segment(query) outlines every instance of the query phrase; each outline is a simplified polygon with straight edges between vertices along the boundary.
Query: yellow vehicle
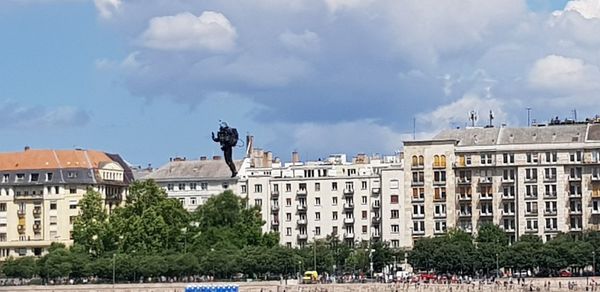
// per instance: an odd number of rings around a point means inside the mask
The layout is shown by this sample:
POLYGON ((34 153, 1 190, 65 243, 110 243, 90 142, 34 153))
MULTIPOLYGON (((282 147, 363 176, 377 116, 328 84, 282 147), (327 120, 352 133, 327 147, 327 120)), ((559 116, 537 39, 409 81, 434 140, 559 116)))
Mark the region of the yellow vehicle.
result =
POLYGON ((305 284, 316 284, 318 281, 318 275, 317 271, 306 271, 304 274, 302 281, 305 284))

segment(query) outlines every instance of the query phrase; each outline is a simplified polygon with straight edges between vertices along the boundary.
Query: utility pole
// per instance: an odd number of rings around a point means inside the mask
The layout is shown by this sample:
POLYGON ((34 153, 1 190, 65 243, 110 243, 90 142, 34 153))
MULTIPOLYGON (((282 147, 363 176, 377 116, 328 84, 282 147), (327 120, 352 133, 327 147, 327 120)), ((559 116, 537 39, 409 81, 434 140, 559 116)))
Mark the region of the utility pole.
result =
POLYGON ((116 257, 116 253, 113 253, 113 280, 112 278, 113 286, 112 284, 113 288, 113 292, 115 288, 115 273, 116 257))

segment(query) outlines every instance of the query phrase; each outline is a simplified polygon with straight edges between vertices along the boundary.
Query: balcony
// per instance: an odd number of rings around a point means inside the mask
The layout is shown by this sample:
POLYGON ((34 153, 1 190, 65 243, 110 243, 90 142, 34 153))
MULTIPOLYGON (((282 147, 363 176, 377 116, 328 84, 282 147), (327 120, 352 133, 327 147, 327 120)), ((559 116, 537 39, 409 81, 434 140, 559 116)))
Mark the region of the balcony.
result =
POLYGON ((354 189, 350 188, 346 188, 343 190, 343 194, 346 196, 352 196, 354 193, 354 189))
POLYGON ((482 200, 491 200, 493 199, 493 195, 491 194, 480 194, 479 199, 482 200))
POLYGON ((380 224, 381 222, 381 217, 379 216, 373 216, 372 219, 372 223, 375 224, 380 224))
POLYGON ((26 212, 24 209, 19 209, 18 211, 17 209, 17 214, 19 218, 21 218, 25 216, 26 212))
POLYGON ((413 212, 412 217, 413 218, 425 218, 425 215, 423 214, 414 214, 413 212))
POLYGON ((412 233, 414 236, 424 235, 425 233, 425 231, 423 230, 413 230, 412 233))
POLYGON ((372 237, 375 238, 379 238, 381 237, 381 233, 379 232, 374 232, 373 234, 372 232, 372 237))
POLYGON ((297 205, 297 211, 300 212, 306 212, 307 210, 307 206, 305 205, 297 205))
POLYGON ((515 195, 513 194, 502 194, 502 199, 505 200, 513 200, 515 199, 515 195))
POLYGON ((582 194, 580 193, 572 193, 568 192, 570 193, 568 194, 570 198, 581 198, 582 196, 582 194))
POLYGON ((591 209, 591 214, 594 215, 600 215, 600 209, 591 209))
POLYGON ((379 195, 381 193, 381 189, 379 188, 372 188, 372 195, 379 195))
POLYGON ((558 228, 556 227, 550 227, 546 226, 544 229, 545 232, 558 232, 558 228))
POLYGON ((472 196, 470 195, 459 194, 458 200, 461 201, 470 201, 472 200, 472 196))
POLYGON ((16 194, 14 195, 14 199, 17 200, 39 200, 43 199, 43 195, 41 190, 40 193, 32 194, 22 194, 24 193, 16 194))
POLYGON ((537 233, 538 231, 538 229, 536 228, 531 228, 529 229, 525 229, 525 233, 537 233))
POLYGON ((378 209, 382 206, 381 205, 380 201, 376 201, 372 202, 372 208, 374 209, 378 209))
POLYGON ((351 233, 348 232, 344 233, 344 238, 347 239, 354 239, 355 236, 354 233, 351 233))
POLYGON ((296 193, 297 196, 300 197, 306 197, 307 195, 307 190, 305 189, 299 189, 296 193))
POLYGON ((527 183, 536 183, 537 181, 537 177, 525 177, 524 182, 527 183))
POLYGON ((544 178, 544 182, 556 182, 557 178, 556 176, 545 176, 544 178))
POLYGON ((274 226, 278 226, 279 225, 279 221, 277 220, 272 219, 271 221, 271 225, 274 226))
POLYGON ((307 240, 308 238, 308 234, 298 234, 297 237, 298 240, 307 240))
POLYGON ((271 196, 274 197, 279 197, 279 190, 272 190, 271 192, 271 196))
POLYGON ((39 218, 42 212, 41 208, 35 208, 34 207, 33 214, 35 218, 39 218))
POLYGON ((514 216, 515 214, 514 210, 502 210, 501 212, 502 216, 514 216))
POLYGON ((298 219, 297 222, 298 225, 305 225, 307 224, 307 220, 305 219, 298 219))
POLYGON ((17 228, 18 232, 22 234, 23 233, 25 233, 25 225, 21 225, 21 224, 17 226, 17 228))
POLYGON ((551 215, 549 216, 557 215, 557 210, 547 209, 544 210, 544 215, 551 215))
POLYGON ((576 181, 581 181, 582 179, 582 177, 580 176, 569 176, 568 180, 571 181, 578 182, 576 181))
POLYGON ((537 210, 536 210, 529 212, 525 212, 525 216, 538 216, 538 214, 537 210))
POLYGON ((578 226, 570 226, 569 231, 575 232, 582 231, 582 227, 578 226))
POLYGON ((480 177, 479 180, 479 184, 492 184, 493 180, 491 176, 487 176, 485 177, 480 177))
POLYGON ((441 181, 443 180, 434 180, 433 183, 433 185, 446 185, 446 181, 445 180, 441 181))
POLYGON ((457 178, 457 184, 462 185, 470 185, 471 183, 471 178, 469 177, 461 177, 457 178))
POLYGON ((504 226, 500 226, 501 229, 506 232, 514 232, 515 230, 514 226, 510 226, 506 227, 504 226))
POLYGON ((278 212, 280 209, 279 205, 272 205, 271 207, 271 211, 274 212, 278 212))
POLYGON ((557 192, 546 192, 548 193, 544 193, 544 198, 550 198, 552 199, 557 198, 557 192))
POLYGON ((485 212, 485 213, 480 211, 480 217, 491 217, 493 216, 493 212, 485 212))
POLYGON ((582 214, 582 209, 580 208, 581 209, 574 208, 576 209, 569 209, 569 214, 574 215, 578 215, 582 214))
POLYGON ((354 207, 354 203, 350 202, 347 202, 343 204, 344 209, 353 209, 354 207))
POLYGON ((434 218, 444 218, 448 215, 446 213, 434 213, 434 218))
POLYGON ((591 176, 591 181, 594 182, 600 182, 600 175, 596 175, 594 176, 595 175, 591 176))
POLYGON ((343 224, 354 224, 355 220, 354 218, 344 218, 343 222, 345 223, 343 224))
POLYGON ((525 195, 524 199, 527 200, 537 200, 538 198, 537 194, 529 194, 531 195, 526 194, 525 195))

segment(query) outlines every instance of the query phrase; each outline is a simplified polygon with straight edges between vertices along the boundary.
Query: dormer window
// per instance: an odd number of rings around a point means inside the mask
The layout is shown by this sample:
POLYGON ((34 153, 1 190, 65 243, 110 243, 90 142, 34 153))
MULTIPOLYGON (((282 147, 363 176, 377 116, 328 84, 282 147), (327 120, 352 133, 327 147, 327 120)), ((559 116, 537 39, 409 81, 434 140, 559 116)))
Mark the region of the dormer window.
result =
POLYGON ((16 174, 15 182, 16 180, 16 182, 20 182, 24 181, 25 175, 26 174, 20 173, 18 174, 16 174))
POLYGON ((4 174, 2 180, 3 183, 7 183, 9 180, 9 174, 4 174))
POLYGON ((46 181, 51 181, 53 177, 53 173, 46 173, 46 181))
POLYGON ((30 181, 33 182, 37 182, 39 179, 39 174, 37 173, 34 173, 30 174, 30 181))
POLYGON ((75 178, 77 177, 77 173, 73 171, 69 171, 68 174, 68 178, 75 178))

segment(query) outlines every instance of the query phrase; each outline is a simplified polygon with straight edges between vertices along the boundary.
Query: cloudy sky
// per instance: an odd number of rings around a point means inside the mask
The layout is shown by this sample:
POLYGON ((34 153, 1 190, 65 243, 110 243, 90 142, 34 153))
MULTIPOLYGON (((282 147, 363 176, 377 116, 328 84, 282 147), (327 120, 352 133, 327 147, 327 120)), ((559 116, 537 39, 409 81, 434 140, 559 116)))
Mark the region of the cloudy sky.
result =
POLYGON ((218 146, 209 139, 221 119, 256 138, 256 144, 289 161, 291 151, 298 150, 303 158, 314 159, 333 153, 394 153, 405 139, 412 139, 415 124, 417 138, 426 138, 442 129, 467 125, 469 110, 479 111, 479 125, 486 124, 489 110, 494 110, 496 124, 526 126, 528 106, 533 120, 545 121, 554 116, 569 118, 575 109, 579 118, 600 114, 600 0, 447 0, 94 0, 1 0, 0 11, 0 151, 17 151, 27 144, 35 148, 90 148, 119 153, 134 164, 162 164, 174 155, 193 158, 220 153, 218 146))

